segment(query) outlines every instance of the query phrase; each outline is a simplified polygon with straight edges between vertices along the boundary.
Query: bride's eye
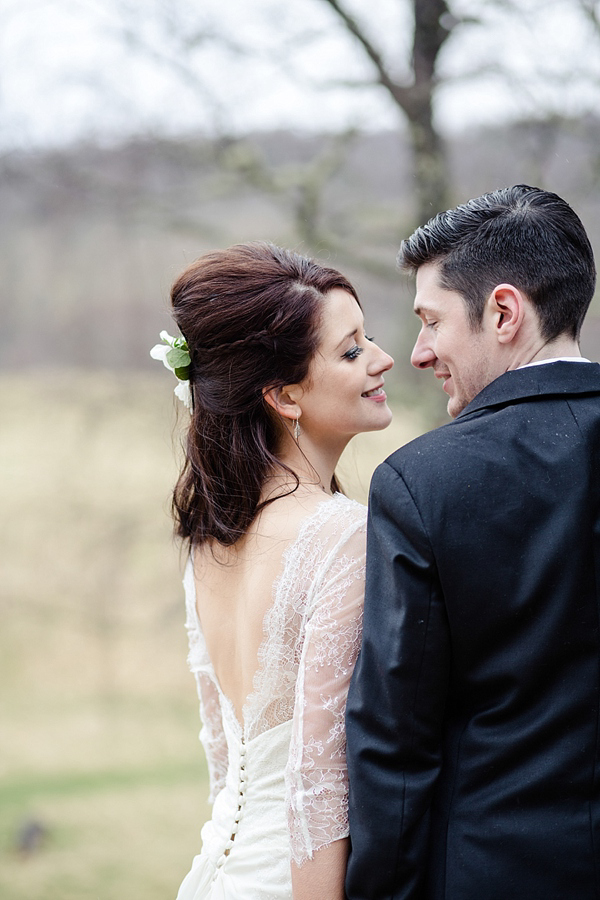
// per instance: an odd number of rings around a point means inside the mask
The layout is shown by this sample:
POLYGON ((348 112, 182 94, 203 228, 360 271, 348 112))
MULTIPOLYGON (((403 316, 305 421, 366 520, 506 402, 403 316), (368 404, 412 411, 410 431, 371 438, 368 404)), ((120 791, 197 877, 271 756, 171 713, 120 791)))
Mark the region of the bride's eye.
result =
POLYGON ((373 342, 374 340, 374 336, 369 336, 365 334, 365 339, 370 342, 373 342))
POLYGON ((343 354, 342 358, 353 360, 357 358, 363 351, 363 348, 356 345, 350 349, 343 354))

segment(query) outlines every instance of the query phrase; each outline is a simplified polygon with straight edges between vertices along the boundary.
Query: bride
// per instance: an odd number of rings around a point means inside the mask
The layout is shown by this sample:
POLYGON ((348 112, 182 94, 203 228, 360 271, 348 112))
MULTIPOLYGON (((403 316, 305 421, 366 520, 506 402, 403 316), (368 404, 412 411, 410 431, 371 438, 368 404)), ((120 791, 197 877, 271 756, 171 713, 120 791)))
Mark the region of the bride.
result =
POLYGON ((359 648, 364 579, 366 509, 340 493, 334 470, 345 445, 357 433, 385 428, 392 419, 382 384, 394 361, 364 333, 363 316, 354 287, 338 271, 267 243, 247 243, 202 256, 182 273, 171 290, 174 318, 182 335, 152 349, 180 379, 176 392, 192 406, 185 458, 173 499, 177 534, 188 543, 190 554, 184 578, 191 667, 197 681, 213 811, 202 831, 202 846, 180 888, 177 900, 342 900, 348 838, 344 719, 347 688, 359 648))

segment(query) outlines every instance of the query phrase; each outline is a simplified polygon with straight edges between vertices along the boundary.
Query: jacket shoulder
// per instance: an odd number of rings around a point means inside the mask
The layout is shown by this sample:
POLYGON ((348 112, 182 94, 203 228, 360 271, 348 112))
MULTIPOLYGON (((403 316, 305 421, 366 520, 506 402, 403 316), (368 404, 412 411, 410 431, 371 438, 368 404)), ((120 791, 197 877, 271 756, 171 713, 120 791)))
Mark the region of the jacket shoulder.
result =
POLYGON ((399 474, 406 465, 423 463, 425 459, 437 458, 440 453, 458 451, 462 442, 462 423, 458 421, 453 421, 421 435, 399 448, 384 460, 381 466, 389 466, 399 474))

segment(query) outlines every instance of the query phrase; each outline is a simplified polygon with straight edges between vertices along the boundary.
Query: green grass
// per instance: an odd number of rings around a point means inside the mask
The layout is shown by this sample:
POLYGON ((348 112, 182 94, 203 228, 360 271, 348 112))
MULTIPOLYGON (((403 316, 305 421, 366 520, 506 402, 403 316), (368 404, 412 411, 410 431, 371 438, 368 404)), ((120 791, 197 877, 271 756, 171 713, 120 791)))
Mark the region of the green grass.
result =
MULTIPOLYGON (((200 827, 209 813, 206 768, 197 737, 199 726, 195 688, 187 667, 180 555, 172 540, 167 504, 174 477, 172 384, 163 371, 147 375, 71 372, 0 376, 0 617, 0 897, 4 900, 164 900, 174 895, 200 845, 200 827), (47 835, 36 852, 24 857, 15 850, 20 827, 33 818, 44 825, 47 835)), ((415 417, 403 412, 386 432, 358 437, 346 453, 341 468, 342 480, 351 495, 364 501, 372 468, 397 446, 423 429, 415 417)))

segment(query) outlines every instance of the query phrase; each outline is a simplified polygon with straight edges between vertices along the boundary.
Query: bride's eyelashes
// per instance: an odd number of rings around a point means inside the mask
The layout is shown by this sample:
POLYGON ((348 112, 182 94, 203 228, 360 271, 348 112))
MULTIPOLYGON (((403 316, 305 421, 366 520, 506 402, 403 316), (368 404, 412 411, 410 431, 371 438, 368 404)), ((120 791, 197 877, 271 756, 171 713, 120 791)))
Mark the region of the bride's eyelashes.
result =
MULTIPOLYGON (((342 357, 352 360, 357 358, 363 351, 363 348, 358 345, 356 345, 350 349, 343 354, 342 357)), ((365 334, 365 340, 371 342, 375 339, 374 338, 365 334)))
POLYGON ((363 351, 363 348, 357 345, 356 345, 350 349, 343 354, 342 358, 353 360, 357 358, 363 351))

